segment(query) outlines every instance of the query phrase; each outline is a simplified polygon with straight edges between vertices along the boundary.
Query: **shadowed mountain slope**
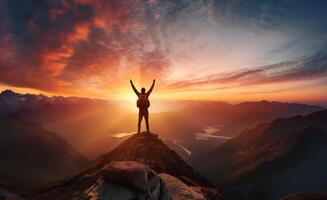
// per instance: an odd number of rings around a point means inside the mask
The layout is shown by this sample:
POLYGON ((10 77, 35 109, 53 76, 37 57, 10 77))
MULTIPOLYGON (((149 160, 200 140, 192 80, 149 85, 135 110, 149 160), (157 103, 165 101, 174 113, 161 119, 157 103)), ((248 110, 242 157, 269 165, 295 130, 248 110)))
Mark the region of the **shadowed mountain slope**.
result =
POLYGON ((193 158, 192 162, 196 167, 201 172, 212 181, 221 188, 227 190, 239 190, 248 193, 254 188, 261 188, 262 192, 266 194, 267 199, 275 199, 292 193, 304 191, 309 192, 322 192, 327 191, 327 172, 326 174, 327 163, 325 157, 327 153, 327 109, 304 116, 297 116, 286 119, 279 119, 267 124, 261 124, 254 128, 245 130, 238 136, 228 141, 217 149, 201 157, 193 158))
POLYGON ((42 183, 59 179, 76 173, 80 171, 89 164, 89 161, 84 157, 73 150, 65 141, 65 140, 55 134, 46 130, 36 123, 28 121, 20 117, 13 116, 5 119, 0 119, 0 155, 1 159, 0 166, 0 176, 2 180, 13 181, 29 184, 38 183, 42 183))

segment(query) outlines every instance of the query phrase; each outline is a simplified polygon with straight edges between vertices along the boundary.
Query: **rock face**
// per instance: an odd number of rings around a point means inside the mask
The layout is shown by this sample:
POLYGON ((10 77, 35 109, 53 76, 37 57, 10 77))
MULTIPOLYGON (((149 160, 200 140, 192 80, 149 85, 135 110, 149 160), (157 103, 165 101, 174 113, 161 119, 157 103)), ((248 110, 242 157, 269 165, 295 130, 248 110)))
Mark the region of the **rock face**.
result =
POLYGON ((148 133, 142 133, 134 135, 120 144, 120 145, 110 152, 100 157, 90 168, 76 176, 67 179, 63 181, 52 184, 42 188, 37 192, 32 194, 27 194, 28 199, 39 200, 67 200, 71 199, 94 200, 125 200, 123 199, 158 200, 173 199, 173 200, 196 199, 209 199, 216 200, 220 199, 220 193, 210 185, 202 176, 191 167, 186 164, 175 152, 171 150, 159 139, 157 135, 148 133))
POLYGON ((107 166, 105 168, 103 175, 104 180, 106 181, 130 186, 134 188, 139 191, 149 191, 153 189, 158 183, 159 185, 159 178, 154 171, 153 171, 148 167, 140 163, 133 161, 113 161, 107 166))
POLYGON ((202 193, 200 188, 198 187, 187 186, 187 185, 177 178, 169 175, 167 174, 161 173, 163 174, 160 174, 161 179, 163 180, 166 186, 170 197, 174 200, 186 200, 190 199, 199 200, 206 200, 206 198, 204 194, 202 193))
POLYGON ((98 180, 96 184, 90 187, 90 189, 86 190, 83 195, 80 199, 105 200, 125 200, 134 199, 165 200, 169 198, 165 185, 157 174, 147 166, 137 162, 133 161, 113 161, 103 169, 103 177, 98 180))

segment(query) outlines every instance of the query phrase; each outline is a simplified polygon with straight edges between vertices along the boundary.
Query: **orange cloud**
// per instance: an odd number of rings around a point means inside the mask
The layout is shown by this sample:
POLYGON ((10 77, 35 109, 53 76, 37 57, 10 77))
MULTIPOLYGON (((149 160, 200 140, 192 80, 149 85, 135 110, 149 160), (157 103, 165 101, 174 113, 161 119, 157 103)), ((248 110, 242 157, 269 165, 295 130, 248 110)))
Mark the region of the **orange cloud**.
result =
POLYGON ((48 75, 55 76, 59 75, 66 66, 67 62, 67 61, 72 55, 74 51, 71 47, 65 45, 60 48, 53 51, 47 53, 43 55, 43 62, 42 67, 48 75))
POLYGON ((84 22, 82 23, 81 23, 75 26, 75 29, 73 33, 72 33, 68 36, 68 40, 71 42, 75 42, 79 40, 86 40, 89 34, 89 25, 90 27, 89 23, 84 22))

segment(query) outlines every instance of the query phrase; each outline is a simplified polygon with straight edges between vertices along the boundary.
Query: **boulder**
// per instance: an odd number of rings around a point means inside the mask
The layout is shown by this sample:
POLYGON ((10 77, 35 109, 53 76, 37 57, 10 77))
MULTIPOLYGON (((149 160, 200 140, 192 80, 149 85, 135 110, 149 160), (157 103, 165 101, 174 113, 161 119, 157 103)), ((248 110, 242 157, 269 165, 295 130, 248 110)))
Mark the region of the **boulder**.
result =
POLYGON ((102 178, 98 180, 98 182, 86 191, 81 199, 86 200, 154 200, 170 200, 170 198, 164 184, 156 173, 147 166, 137 162, 133 161, 112 161, 109 165, 105 166, 103 170, 103 174, 102 178))
POLYGON ((105 167, 103 174, 104 181, 110 182, 116 184, 122 184, 127 186, 131 186, 135 190, 143 192, 145 191, 149 191, 155 188, 159 184, 160 180, 158 175, 152 170, 149 167, 137 162, 133 161, 114 161, 105 167))

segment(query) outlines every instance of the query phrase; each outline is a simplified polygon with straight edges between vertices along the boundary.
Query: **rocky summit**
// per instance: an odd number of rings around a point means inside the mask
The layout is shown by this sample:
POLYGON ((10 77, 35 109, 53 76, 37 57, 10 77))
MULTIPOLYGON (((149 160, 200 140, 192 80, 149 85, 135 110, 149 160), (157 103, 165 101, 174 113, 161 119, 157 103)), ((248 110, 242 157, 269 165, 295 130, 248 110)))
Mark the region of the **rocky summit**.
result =
POLYGON ((94 166, 95 169, 99 169, 103 167, 112 161, 117 160, 128 161, 130 160, 139 162, 147 165, 157 173, 167 173, 175 176, 179 178, 188 185, 201 186, 211 187, 212 185, 201 175, 191 167, 174 151, 169 148, 162 140, 158 138, 158 135, 150 133, 142 132, 142 133, 133 135, 129 138, 123 142, 117 147, 108 153, 101 156, 96 162, 94 166))
POLYGON ((132 199, 147 200, 163 200, 167 199, 178 200, 190 199, 203 200, 219 200, 221 197, 220 193, 203 177, 185 162, 177 153, 170 149, 159 139, 157 135, 143 132, 132 136, 123 142, 117 147, 108 153, 103 155, 91 166, 83 172, 75 176, 48 185, 31 194, 25 194, 26 199, 40 200, 42 199, 55 200, 67 200, 71 199, 78 200, 128 200, 132 199))

